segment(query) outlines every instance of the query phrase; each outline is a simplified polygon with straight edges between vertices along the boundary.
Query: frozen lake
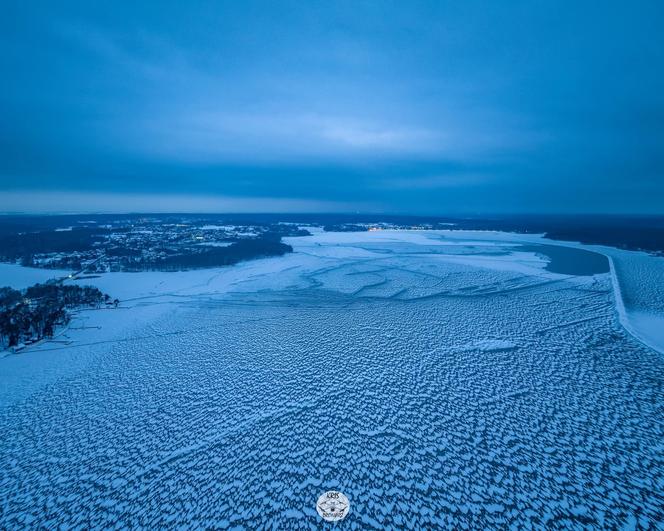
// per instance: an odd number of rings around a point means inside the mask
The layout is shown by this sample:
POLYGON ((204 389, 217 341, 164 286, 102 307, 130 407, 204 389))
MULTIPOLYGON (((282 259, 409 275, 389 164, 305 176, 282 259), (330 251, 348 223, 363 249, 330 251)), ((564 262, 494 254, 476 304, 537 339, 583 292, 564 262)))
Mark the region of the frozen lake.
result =
MULTIPOLYGON (((618 319, 611 276, 593 256, 570 273, 570 252, 530 247, 541 243, 492 234, 326 233, 290 240, 297 252, 284 257, 252 262, 226 269, 177 273, 117 274, 89 280, 123 299, 122 309, 83 313, 78 320, 99 327, 67 331, 68 345, 52 343, 22 355, 0 358, 0 527, 187 527, 314 529, 322 526, 314 502, 325 490, 341 490, 350 498, 351 512, 341 525, 350 528, 543 528, 654 527, 662 522, 664 479, 664 358, 628 334, 618 319)), ((623 278, 630 264, 624 252, 616 251, 623 278)), ((652 295, 637 293, 635 281, 629 304, 652 295)))

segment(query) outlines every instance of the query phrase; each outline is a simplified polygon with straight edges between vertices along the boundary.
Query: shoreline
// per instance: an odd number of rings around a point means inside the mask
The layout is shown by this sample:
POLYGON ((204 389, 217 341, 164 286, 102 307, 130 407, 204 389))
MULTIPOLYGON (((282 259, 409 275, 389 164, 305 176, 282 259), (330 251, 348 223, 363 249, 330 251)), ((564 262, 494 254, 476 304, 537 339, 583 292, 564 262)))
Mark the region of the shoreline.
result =
MULTIPOLYGON (((387 229, 382 231, 350 232, 329 232, 315 233, 309 236, 290 237, 285 240, 293 244, 293 252, 280 257, 268 257, 246 261, 227 266, 171 272, 163 271, 105 273, 92 278, 80 279, 79 282, 98 287, 124 302, 152 301, 174 302, 174 298, 205 295, 217 296, 234 290, 234 286, 269 270, 277 274, 295 262, 296 267, 308 267, 302 257, 318 239, 329 249, 344 247, 359 249, 358 245, 364 241, 378 242, 404 235, 404 243, 431 245, 437 244, 435 240, 427 238, 428 234, 445 236, 448 244, 456 240, 479 241, 491 241, 501 243, 536 243, 587 250, 599 253, 607 258, 618 321, 624 330, 642 344, 664 355, 664 334, 656 334, 659 322, 664 330, 664 315, 660 316, 655 308, 649 313, 644 303, 644 310, 631 309, 626 306, 622 287, 616 269, 616 255, 628 254, 637 257, 642 255, 655 259, 661 258, 641 251, 630 251, 610 247, 549 239, 540 234, 527 234, 496 231, 436 230, 415 230, 387 229)), ((8 282, 0 282, 16 288, 44 281, 50 277, 66 275, 66 271, 24 267, 20 265, 2 263, 0 267, 0 277, 14 277, 8 282)), ((22 349, 21 353, 36 351, 54 339, 50 338, 22 349)))

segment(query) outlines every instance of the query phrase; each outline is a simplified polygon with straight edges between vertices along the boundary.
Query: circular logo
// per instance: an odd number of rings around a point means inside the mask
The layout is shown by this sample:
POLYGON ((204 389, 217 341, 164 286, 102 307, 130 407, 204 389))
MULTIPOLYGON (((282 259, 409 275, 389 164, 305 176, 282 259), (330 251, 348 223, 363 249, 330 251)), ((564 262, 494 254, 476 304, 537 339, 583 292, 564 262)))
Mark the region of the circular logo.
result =
POLYGON ((327 491, 318 498, 316 508, 319 515, 325 520, 331 522, 342 520, 349 513, 350 505, 348 498, 343 493, 336 491, 327 491))

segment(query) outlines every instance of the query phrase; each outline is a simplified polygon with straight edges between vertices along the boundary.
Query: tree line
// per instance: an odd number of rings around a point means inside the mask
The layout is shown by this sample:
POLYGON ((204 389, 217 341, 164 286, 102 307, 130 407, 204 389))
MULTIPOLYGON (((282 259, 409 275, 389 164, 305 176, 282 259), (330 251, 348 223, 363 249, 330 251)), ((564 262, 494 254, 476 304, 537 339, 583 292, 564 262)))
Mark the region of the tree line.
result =
POLYGON ((122 270, 129 271, 147 271, 151 270, 166 271, 177 271, 191 269, 216 267, 235 264, 242 261, 263 257, 280 256, 293 251, 291 246, 280 242, 278 237, 264 237, 253 239, 239 240, 227 247, 202 247, 190 250, 185 254, 175 254, 150 260, 142 258, 134 259, 128 258, 122 261, 122 270))
POLYGON ((0 288, 0 344, 3 348, 15 346, 32 339, 37 340, 47 337, 52 337, 57 327, 66 325, 71 317, 70 310, 82 307, 98 307, 105 303, 111 303, 110 297, 94 287, 88 286, 64 285, 52 283, 34 285, 24 290, 18 290, 8 287, 0 288))

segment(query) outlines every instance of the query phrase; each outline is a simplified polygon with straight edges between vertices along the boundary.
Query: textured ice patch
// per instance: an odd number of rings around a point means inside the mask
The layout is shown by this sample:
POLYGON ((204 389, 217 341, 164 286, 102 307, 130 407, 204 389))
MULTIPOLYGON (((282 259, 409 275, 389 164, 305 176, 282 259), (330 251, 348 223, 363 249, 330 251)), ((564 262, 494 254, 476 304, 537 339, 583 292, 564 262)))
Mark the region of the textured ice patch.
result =
POLYGON ((537 529, 547 528, 588 529, 655 525, 661 521, 663 358, 626 334, 617 321, 609 277, 575 280, 443 261, 428 246, 398 242, 381 257, 323 255, 316 246, 276 259, 259 260, 232 267, 184 274, 136 274, 132 287, 120 275, 107 280, 141 292, 121 308, 98 315, 124 316, 125 323, 100 323, 105 340, 94 343, 89 329, 68 332, 72 344, 51 344, 51 349, 0 360, 0 379, 12 401, 0 404, 0 528, 315 528, 321 524, 313 502, 326 490, 344 491, 354 506, 342 525, 350 529, 378 528, 537 529), (142 311, 165 308, 157 318, 142 311), (56 373, 58 363, 77 370, 56 373))
POLYGON ((517 344, 511 341, 499 339, 487 339, 483 340, 480 340, 472 343, 467 346, 468 349, 472 349, 479 350, 483 352, 504 351, 511 350, 517 348, 517 344))

